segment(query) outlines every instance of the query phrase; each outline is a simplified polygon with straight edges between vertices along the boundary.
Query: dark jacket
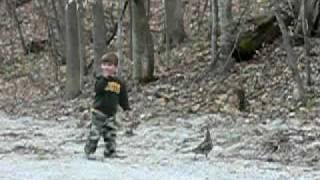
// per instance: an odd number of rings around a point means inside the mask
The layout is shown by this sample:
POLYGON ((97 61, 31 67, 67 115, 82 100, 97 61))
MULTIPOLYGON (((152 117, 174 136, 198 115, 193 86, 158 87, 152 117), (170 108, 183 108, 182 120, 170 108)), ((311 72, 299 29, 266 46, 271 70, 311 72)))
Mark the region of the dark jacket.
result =
POLYGON ((119 105, 121 106, 123 110, 130 110, 130 105, 129 107, 127 91, 125 84, 117 78, 115 77, 111 77, 105 78, 101 76, 100 76, 96 78, 95 91, 94 109, 98 110, 109 116, 115 115, 117 111, 117 106, 119 105))

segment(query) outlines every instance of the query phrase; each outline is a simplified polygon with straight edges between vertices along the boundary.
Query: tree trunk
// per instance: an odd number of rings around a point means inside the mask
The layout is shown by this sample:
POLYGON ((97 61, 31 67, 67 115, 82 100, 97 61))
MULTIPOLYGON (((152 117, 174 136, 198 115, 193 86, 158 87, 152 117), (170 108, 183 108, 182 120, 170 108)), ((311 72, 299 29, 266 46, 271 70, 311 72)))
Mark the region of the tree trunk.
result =
POLYGON ((142 64, 142 60, 144 52, 143 35, 144 27, 143 18, 145 18, 145 13, 143 0, 133 0, 135 1, 131 1, 132 13, 132 49, 133 49, 132 53, 134 65, 133 75, 136 82, 141 82, 142 80, 142 73, 143 69, 142 64))
POLYGON ((130 27, 129 32, 129 59, 132 60, 133 60, 133 44, 132 40, 133 34, 133 21, 132 23, 133 19, 132 6, 132 1, 130 0, 129 3, 129 29, 130 27))
POLYGON ((58 7, 57 10, 58 14, 56 16, 58 19, 59 26, 56 26, 61 28, 59 30, 58 28, 59 34, 58 33, 59 44, 59 50, 62 56, 62 63, 64 64, 66 60, 66 45, 65 43, 66 39, 66 35, 65 28, 66 30, 66 25, 65 18, 66 20, 65 13, 66 0, 58 0, 57 3, 58 3, 58 7))
POLYGON ((203 21, 204 18, 208 7, 209 1, 210 0, 205 0, 205 4, 203 10, 201 11, 199 7, 199 16, 198 29, 198 33, 202 33, 200 31, 203 21))
POLYGON ((231 68, 232 60, 230 59, 230 55, 232 52, 232 48, 234 39, 232 35, 233 23, 232 17, 232 13, 231 4, 232 6, 231 0, 220 0, 219 7, 219 12, 220 32, 221 32, 220 41, 221 44, 219 62, 218 62, 216 67, 222 71, 221 74, 230 68, 231 68))
POLYGON ((6 5, 9 13, 12 17, 16 26, 16 28, 17 28, 21 43, 21 45, 25 54, 27 54, 28 53, 28 49, 26 45, 22 29, 21 24, 18 17, 16 10, 16 3, 14 2, 9 2, 9 0, 6 0, 6 5))
POLYGON ((146 0, 145 9, 146 7, 146 14, 148 20, 150 17, 150 10, 151 4, 150 0, 146 0))
POLYGON ((153 68, 154 64, 153 43, 146 14, 145 5, 143 0, 133 0, 132 3, 132 28, 133 34, 132 38, 133 48, 134 73, 134 78, 136 82, 145 82, 153 79, 153 68))
POLYGON ((283 39, 283 44, 285 49, 287 53, 287 63, 292 72, 293 76, 294 79, 297 85, 298 93, 298 97, 295 97, 298 99, 302 101, 303 102, 305 102, 305 91, 303 83, 296 63, 297 59, 297 55, 294 53, 293 49, 290 44, 290 38, 286 29, 286 28, 285 24, 283 20, 280 16, 277 11, 278 9, 278 5, 275 5, 275 10, 273 10, 273 12, 278 22, 279 27, 281 31, 283 39))
POLYGON ((302 0, 301 4, 302 14, 302 26, 304 41, 304 53, 306 61, 307 79, 307 84, 309 87, 312 83, 311 74, 310 57, 310 45, 309 36, 310 38, 309 20, 306 16, 307 9, 306 4, 306 0, 302 0))
POLYGON ((307 20, 307 26, 310 32, 310 35, 317 36, 319 37, 320 35, 320 0, 309 0, 304 2, 304 5, 301 4, 303 3, 302 1, 296 4, 296 6, 300 7, 299 18, 298 24, 295 31, 297 33, 303 33, 303 23, 301 20, 303 19, 302 16, 307 20), (304 10, 303 11, 302 6, 304 6, 304 10))
POLYGON ((212 55, 211 64, 212 68, 214 67, 216 62, 217 62, 218 58, 218 30, 217 32, 218 26, 218 5, 217 1, 219 0, 211 0, 211 14, 212 22, 211 31, 212 29, 211 36, 211 57, 212 55))
POLYGON ((306 18, 309 19, 307 20, 312 22, 309 22, 310 31, 311 35, 313 35, 319 37, 320 35, 320 0, 311 0, 313 1, 308 0, 305 4, 306 12, 306 18))
POLYGON ((66 28, 67 50, 67 70, 66 74, 67 78, 66 83, 66 98, 68 99, 72 99, 76 97, 80 92, 80 72, 79 51, 79 42, 77 18, 77 13, 76 2, 73 0, 66 5, 66 28))
POLYGON ((120 9, 119 7, 118 15, 119 17, 118 22, 117 41, 118 57, 119 60, 118 65, 118 76, 121 76, 123 70, 121 69, 123 69, 122 65, 123 59, 123 42, 122 33, 123 29, 122 24, 122 17, 121 19, 122 13, 122 9, 124 5, 123 0, 120 0, 119 3, 120 9))
POLYGON ((105 45, 106 39, 106 29, 104 19, 104 12, 103 7, 102 0, 95 0, 92 5, 93 19, 93 32, 94 60, 94 74, 96 75, 100 75, 102 70, 100 66, 101 62, 101 56, 105 53, 106 47, 106 43, 105 45))
POLYGON ((79 52, 80 70, 80 79, 81 89, 83 89, 84 85, 83 76, 86 74, 87 68, 85 57, 85 46, 84 27, 84 13, 83 0, 77 0, 77 13, 78 29, 79 47, 79 52))
MULTIPOLYGON (((171 59, 170 56, 170 41, 168 40, 170 35, 169 36, 168 21, 169 17, 167 13, 166 12, 165 10, 164 15, 164 22, 163 27, 164 31, 163 35, 163 39, 165 42, 165 58, 164 62, 166 62, 168 67, 170 66, 171 59)), ((168 0, 162 0, 164 5, 164 9, 167 9, 165 8, 170 5, 166 4, 168 3, 168 0)))
POLYGON ((144 78, 143 78, 145 82, 152 81, 154 78, 154 45, 152 35, 150 31, 149 26, 148 26, 146 30, 147 31, 146 44, 145 50, 146 56, 147 58, 145 64, 146 62, 146 66, 145 73, 146 71, 144 78))
POLYGON ((186 37, 186 34, 184 30, 184 23, 183 19, 184 13, 184 6, 182 1, 180 0, 165 0, 165 12, 167 17, 169 17, 166 22, 167 23, 168 37, 165 39, 169 41, 171 47, 178 45, 183 42, 186 37))

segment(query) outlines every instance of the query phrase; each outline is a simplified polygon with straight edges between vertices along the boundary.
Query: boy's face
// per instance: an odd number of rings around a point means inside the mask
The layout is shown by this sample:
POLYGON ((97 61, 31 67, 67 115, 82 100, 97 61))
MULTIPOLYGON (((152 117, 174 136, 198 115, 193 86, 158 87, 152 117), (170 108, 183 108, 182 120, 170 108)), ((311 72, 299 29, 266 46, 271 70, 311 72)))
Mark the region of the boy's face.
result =
POLYGON ((117 65, 116 65, 112 63, 107 62, 103 62, 101 65, 102 73, 104 77, 108 77, 112 76, 111 77, 116 75, 117 71, 117 65))

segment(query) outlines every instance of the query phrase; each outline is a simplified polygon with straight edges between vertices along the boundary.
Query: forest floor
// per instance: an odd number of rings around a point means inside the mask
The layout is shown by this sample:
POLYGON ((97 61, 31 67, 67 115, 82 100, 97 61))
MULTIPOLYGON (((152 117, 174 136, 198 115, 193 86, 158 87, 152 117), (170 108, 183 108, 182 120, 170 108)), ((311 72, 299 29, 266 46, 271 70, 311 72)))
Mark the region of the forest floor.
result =
MULTIPOLYGON (((133 84, 131 75, 132 61, 124 59, 123 67, 129 90, 129 98, 132 108, 133 116, 126 119, 120 111, 118 119, 121 125, 118 142, 120 152, 127 155, 127 158, 95 162, 84 160, 82 151, 90 117, 89 109, 92 102, 94 80, 89 69, 89 75, 85 77, 85 84, 81 95, 73 100, 64 100, 65 65, 57 65, 46 49, 38 53, 23 54, 19 45, 19 39, 11 29, 9 19, 4 14, 4 6, 0 6, 1 39, 0 44, 0 131, 0 179, 60 179, 65 176, 71 179, 104 179, 109 173, 108 169, 115 174, 110 179, 158 179, 165 177, 164 179, 282 179, 320 179, 319 169, 320 155, 320 63, 317 59, 320 55, 320 40, 315 38, 311 39, 311 70, 312 85, 306 87, 307 102, 303 104, 296 100, 295 84, 290 70, 286 63, 286 54, 281 47, 280 39, 263 47, 251 60, 235 64, 226 77, 217 77, 206 68, 210 66, 210 44, 205 37, 197 37, 190 39, 172 51, 170 63, 160 57, 156 56, 155 74, 159 80, 146 84, 137 86, 133 84), (194 155, 186 152, 202 140, 204 126, 209 126, 212 135, 214 147, 208 160, 201 156, 194 159, 194 155), (246 107, 243 111, 239 111, 238 89, 245 89, 246 107), (131 136, 126 135, 129 130, 135 133, 131 136)), ((303 56, 303 46, 295 46, 294 50, 298 58, 297 64, 302 80, 306 80, 306 60, 303 56)), ((25 25, 33 20, 28 13, 22 13, 25 25)), ((26 33, 27 41, 36 34, 31 28, 26 33)), ((27 5, 18 11, 24 11, 31 8, 27 5)), ((39 39, 47 36, 45 34, 37 33, 39 39)), ((96 153, 100 157, 102 148, 96 153)))
MULTIPOLYGON (((199 179, 320 179, 319 163, 320 139, 320 102, 319 93, 320 61, 312 61, 314 83, 307 89, 308 103, 303 105, 293 98, 294 85, 291 74, 285 63, 285 54, 277 48, 277 42, 266 48, 256 60, 236 64, 229 76, 222 82, 211 76, 199 76, 210 62, 202 57, 185 64, 181 63, 158 73, 159 80, 148 84, 137 87, 129 81, 128 86, 133 115, 130 119, 125 119, 120 111, 118 117, 121 128, 118 137, 119 154, 125 154, 128 158, 99 161, 89 161, 84 158, 82 152, 89 121, 89 109, 93 95, 92 91, 93 81, 88 78, 85 91, 77 99, 65 101, 62 94, 63 85, 52 86, 46 80, 40 88, 28 80, 29 76, 1 78, 1 110, 6 113, 1 115, 0 177, 4 179, 20 179, 24 177, 31 179, 58 179, 62 177, 86 179, 132 179, 199 179), (214 148, 207 159, 200 155, 194 158, 194 153, 187 152, 199 143, 204 135, 203 130, 208 125, 213 139, 214 148), (245 111, 239 111, 237 97, 233 89, 239 87, 235 82, 242 82, 246 90, 248 105, 245 111), (127 135, 128 130, 133 130, 133 136, 127 135)), ((313 40, 314 47, 320 47, 319 40, 313 40)), ((299 67, 303 70, 303 59, 299 58, 299 67)), ((295 47, 297 53, 302 53, 302 47, 295 47)), ((96 155, 101 157, 102 144, 96 155)), ((39 75, 45 77, 44 73, 39 75)))

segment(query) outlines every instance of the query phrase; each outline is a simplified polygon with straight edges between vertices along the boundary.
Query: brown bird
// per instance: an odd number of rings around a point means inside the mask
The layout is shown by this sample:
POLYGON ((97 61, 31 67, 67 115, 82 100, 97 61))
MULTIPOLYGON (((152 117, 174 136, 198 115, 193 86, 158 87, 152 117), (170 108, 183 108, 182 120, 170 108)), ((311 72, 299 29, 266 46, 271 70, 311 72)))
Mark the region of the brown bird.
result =
POLYGON ((202 142, 196 147, 191 151, 195 153, 195 155, 200 154, 202 154, 206 156, 207 159, 208 154, 209 154, 213 147, 212 139, 210 133, 209 129, 210 128, 206 127, 206 134, 204 139, 203 142, 202 142))

